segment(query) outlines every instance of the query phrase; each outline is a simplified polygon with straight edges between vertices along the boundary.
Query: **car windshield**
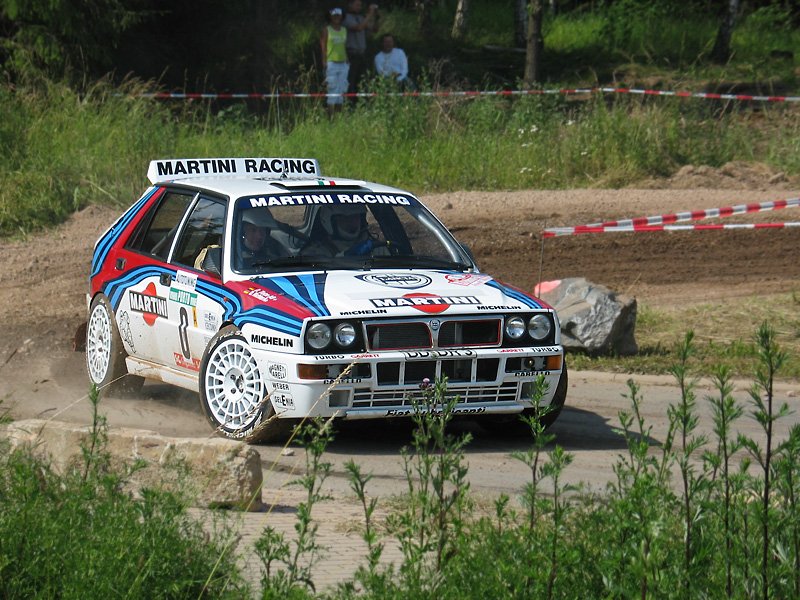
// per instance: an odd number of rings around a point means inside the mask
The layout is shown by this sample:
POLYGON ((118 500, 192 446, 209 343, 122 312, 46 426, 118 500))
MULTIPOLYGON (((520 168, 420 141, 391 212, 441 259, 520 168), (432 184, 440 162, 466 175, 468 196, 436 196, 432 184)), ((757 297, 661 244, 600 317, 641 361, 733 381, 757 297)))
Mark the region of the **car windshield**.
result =
POLYGON ((429 211, 411 196, 360 191, 331 194, 298 193, 276 196, 245 197, 237 200, 233 226, 234 243, 232 257, 234 271, 250 275, 292 270, 368 269, 373 267, 428 268, 464 270, 473 268, 473 263, 465 250, 429 211))

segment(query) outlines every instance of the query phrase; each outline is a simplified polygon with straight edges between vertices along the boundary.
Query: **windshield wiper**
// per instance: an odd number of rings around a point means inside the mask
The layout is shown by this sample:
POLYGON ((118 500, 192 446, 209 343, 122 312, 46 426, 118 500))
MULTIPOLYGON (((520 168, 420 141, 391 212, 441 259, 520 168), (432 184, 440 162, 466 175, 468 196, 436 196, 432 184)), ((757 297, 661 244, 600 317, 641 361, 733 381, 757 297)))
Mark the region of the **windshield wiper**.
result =
POLYGON ((315 256, 287 256, 254 263, 251 267, 303 267, 311 269, 319 268, 320 269, 328 269, 339 266, 341 264, 338 259, 315 256))
POLYGON ((433 268, 438 268, 462 272, 471 268, 473 265, 466 265, 462 263, 440 259, 434 257, 422 255, 385 255, 369 257, 364 264, 369 267, 376 266, 408 266, 412 268, 418 268, 422 267, 433 268))

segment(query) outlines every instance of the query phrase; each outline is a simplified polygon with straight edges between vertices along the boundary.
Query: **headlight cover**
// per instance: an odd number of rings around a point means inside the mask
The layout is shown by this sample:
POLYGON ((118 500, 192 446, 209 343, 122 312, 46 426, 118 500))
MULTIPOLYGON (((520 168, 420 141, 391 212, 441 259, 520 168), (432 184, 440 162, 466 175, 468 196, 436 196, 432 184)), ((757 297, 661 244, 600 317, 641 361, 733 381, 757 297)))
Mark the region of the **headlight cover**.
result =
POLYGON ((552 321, 544 314, 536 314, 528 321, 528 333, 535 341, 540 341, 549 336, 552 330, 552 321))
POLYGON ((310 347, 316 350, 321 350, 330 344, 332 337, 332 333, 330 328, 327 324, 318 322, 311 325, 306 332, 306 340, 310 347))
POLYGON ((353 345, 357 338, 356 329, 350 322, 343 322, 336 326, 334 332, 334 340, 336 344, 344 348, 346 348, 353 345))
POLYGON ((505 325, 505 332, 506 336, 513 340, 520 340, 525 333, 526 326, 525 322, 520 316, 514 316, 507 319, 505 325))

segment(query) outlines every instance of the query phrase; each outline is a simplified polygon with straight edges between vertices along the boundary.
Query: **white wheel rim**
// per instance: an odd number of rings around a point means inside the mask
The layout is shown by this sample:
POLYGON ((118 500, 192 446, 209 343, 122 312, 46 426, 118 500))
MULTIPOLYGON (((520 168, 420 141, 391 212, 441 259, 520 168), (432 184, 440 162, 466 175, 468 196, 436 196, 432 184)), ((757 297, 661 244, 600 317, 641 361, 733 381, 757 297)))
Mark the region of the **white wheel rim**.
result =
POLYGON ((102 305, 98 305, 92 312, 87 328, 87 340, 86 344, 87 364, 90 377, 95 384, 101 384, 107 375, 111 359, 112 327, 108 313, 102 305))
POLYGON ((220 426, 233 431, 244 429, 256 419, 263 396, 263 388, 261 376, 257 363, 244 342, 239 339, 229 339, 217 346, 209 358, 204 380, 207 407, 213 418, 220 426))

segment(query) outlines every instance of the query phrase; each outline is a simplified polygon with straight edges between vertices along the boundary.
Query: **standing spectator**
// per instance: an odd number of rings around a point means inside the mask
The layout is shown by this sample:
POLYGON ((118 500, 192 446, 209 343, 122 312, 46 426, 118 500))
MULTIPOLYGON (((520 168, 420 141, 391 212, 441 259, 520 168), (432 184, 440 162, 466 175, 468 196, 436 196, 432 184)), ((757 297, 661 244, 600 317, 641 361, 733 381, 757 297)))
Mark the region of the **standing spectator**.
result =
MULTIPOLYGON (((343 94, 347 92, 349 67, 346 49, 347 31, 342 24, 343 16, 341 8, 334 8, 330 10, 329 17, 330 24, 323 29, 320 41, 322 49, 322 64, 327 86, 327 94, 343 94)), ((332 119, 335 113, 341 111, 344 99, 342 95, 334 96, 329 95, 327 99, 329 118, 332 119)))
POLYGON ((393 35, 387 32, 381 39, 382 51, 375 56, 374 62, 375 68, 378 74, 386 77, 390 77, 405 89, 416 91, 416 87, 414 83, 408 76, 408 62, 405 52, 401 49, 395 47, 393 35))
POLYGON ((347 54, 351 67, 351 75, 349 81, 349 93, 356 93, 367 68, 366 47, 366 31, 376 33, 379 28, 380 15, 377 4, 370 4, 366 17, 361 14, 362 8, 362 0, 349 0, 347 11, 342 25, 347 29, 347 54))

